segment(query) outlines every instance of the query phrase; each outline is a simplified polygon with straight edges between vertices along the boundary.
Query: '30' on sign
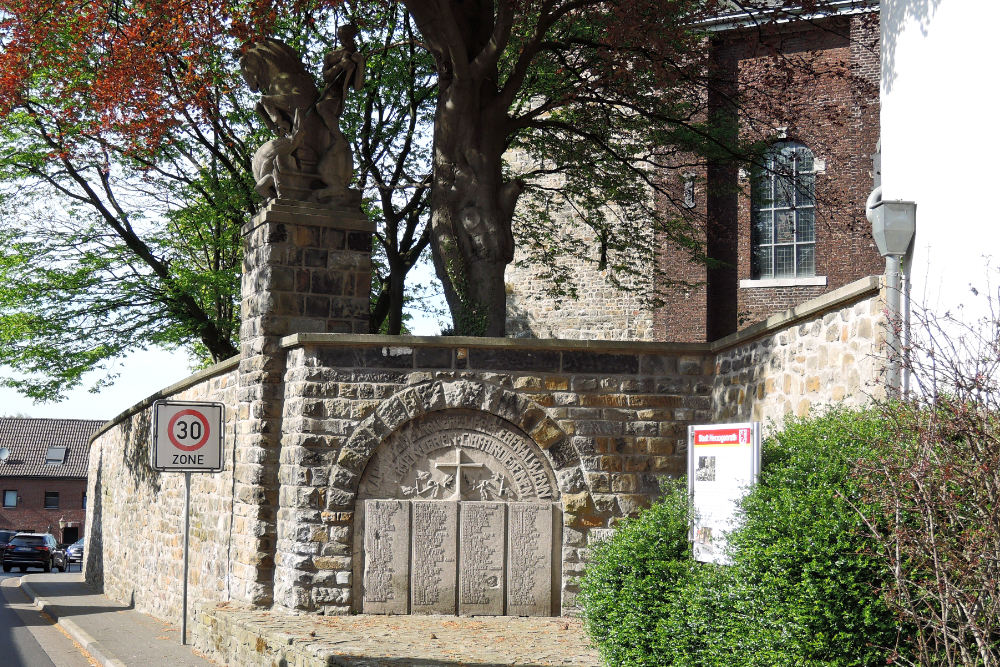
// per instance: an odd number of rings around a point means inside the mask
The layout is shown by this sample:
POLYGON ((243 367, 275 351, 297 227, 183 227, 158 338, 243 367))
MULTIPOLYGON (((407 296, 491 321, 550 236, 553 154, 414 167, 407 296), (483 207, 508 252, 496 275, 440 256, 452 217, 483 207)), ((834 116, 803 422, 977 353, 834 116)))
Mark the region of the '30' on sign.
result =
POLYGON ((156 401, 154 405, 154 434, 152 452, 152 468, 161 471, 206 472, 217 472, 223 469, 222 463, 224 407, 221 403, 200 402, 156 401))

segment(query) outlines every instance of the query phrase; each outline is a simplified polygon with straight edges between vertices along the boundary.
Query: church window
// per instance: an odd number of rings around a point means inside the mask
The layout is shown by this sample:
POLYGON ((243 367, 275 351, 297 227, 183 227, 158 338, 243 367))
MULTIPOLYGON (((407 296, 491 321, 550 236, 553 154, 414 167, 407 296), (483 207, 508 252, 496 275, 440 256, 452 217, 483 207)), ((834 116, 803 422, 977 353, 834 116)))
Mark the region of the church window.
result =
POLYGON ((752 249, 751 268, 754 279, 768 279, 809 277, 815 275, 815 173, 813 152, 798 141, 782 141, 775 144, 765 153, 762 167, 754 175, 751 191, 752 209, 751 245, 752 249))

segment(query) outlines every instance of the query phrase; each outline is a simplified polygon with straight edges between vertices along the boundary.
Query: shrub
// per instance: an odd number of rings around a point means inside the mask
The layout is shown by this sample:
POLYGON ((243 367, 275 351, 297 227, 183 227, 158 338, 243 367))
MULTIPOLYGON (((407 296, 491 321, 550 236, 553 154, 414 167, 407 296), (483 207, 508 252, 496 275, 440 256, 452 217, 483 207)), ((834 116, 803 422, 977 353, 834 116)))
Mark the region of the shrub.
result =
POLYGON ((731 567, 693 563, 687 538, 688 502, 683 480, 664 486, 665 498, 634 520, 626 522, 611 540, 595 549, 582 583, 582 601, 587 627, 609 665, 885 665, 898 638, 896 619, 879 595, 890 574, 882 561, 873 552, 871 538, 855 508, 861 506, 860 483, 851 473, 854 459, 870 457, 873 444, 884 440, 885 423, 874 413, 835 411, 822 417, 789 421, 783 430, 765 441, 761 481, 742 502, 742 526, 730 536, 731 567))
POLYGON ((885 597, 911 629, 907 638, 913 661, 920 664, 1000 666, 1000 289, 992 287, 981 293, 970 285, 973 300, 964 308, 939 314, 915 306, 912 341, 899 355, 915 390, 902 400, 886 401, 878 406, 891 428, 878 458, 863 462, 859 469, 866 497, 877 512, 862 510, 868 520, 879 552, 894 575, 885 597), (982 314, 978 319, 969 319, 969 312, 982 314))
POLYGON ((892 418, 899 436, 889 441, 881 457, 864 464, 865 496, 888 510, 881 513, 865 512, 884 560, 895 574, 887 593, 888 602, 915 628, 910 640, 920 664, 965 665, 1000 665, 1000 426, 997 408, 987 409, 984 401, 970 401, 951 396, 938 396, 926 401, 885 404, 886 414, 892 418))
POLYGON ((870 459, 884 440, 889 425, 874 412, 833 411, 821 417, 788 421, 784 429, 766 441, 760 482, 742 501, 742 526, 730 538, 734 562, 739 617, 744 620, 734 628, 733 640, 748 657, 746 664, 759 665, 803 664, 848 665, 884 665, 897 640, 897 622, 881 596, 890 574, 884 561, 874 552, 872 539, 856 509, 861 508, 861 483, 853 473, 855 462, 870 459))
POLYGON ((586 573, 581 582, 580 598, 588 631, 595 641, 606 663, 613 665, 659 665, 662 651, 656 627, 668 614, 679 589, 691 577, 694 564, 689 555, 688 532, 689 511, 685 480, 665 480, 662 486, 663 498, 634 519, 623 521, 610 539, 594 546, 586 573))

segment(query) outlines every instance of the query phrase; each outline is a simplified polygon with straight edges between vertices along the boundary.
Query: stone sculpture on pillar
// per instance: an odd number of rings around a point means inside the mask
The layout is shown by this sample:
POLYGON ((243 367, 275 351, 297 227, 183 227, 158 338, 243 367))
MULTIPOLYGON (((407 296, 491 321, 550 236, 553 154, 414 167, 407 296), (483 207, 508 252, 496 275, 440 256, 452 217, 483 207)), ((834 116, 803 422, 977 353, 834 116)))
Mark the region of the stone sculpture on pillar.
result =
POLYGON ((281 41, 268 38, 250 45, 240 59, 242 75, 252 91, 262 93, 256 109, 266 125, 276 136, 257 149, 252 161, 255 189, 265 199, 285 199, 343 206, 360 204, 360 192, 348 188, 354 170, 350 145, 338 126, 349 89, 360 90, 363 84, 365 61, 355 45, 356 28, 348 24, 337 30, 341 48, 330 51, 325 57, 323 73, 325 85, 320 93, 296 51, 281 41))

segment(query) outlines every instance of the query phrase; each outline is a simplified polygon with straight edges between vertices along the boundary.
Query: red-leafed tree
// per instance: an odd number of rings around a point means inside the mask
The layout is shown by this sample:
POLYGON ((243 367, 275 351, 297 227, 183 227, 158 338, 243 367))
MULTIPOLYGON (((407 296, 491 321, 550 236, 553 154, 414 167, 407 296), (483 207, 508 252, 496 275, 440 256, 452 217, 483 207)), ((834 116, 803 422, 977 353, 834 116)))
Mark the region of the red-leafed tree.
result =
MULTIPOLYGON (((286 38, 316 63, 333 44, 330 9, 315 16, 293 11, 279 20, 276 9, 230 3, 13 3, 0 1, 0 142, 0 195, 7 207, 0 233, 0 361, 30 375, 5 378, 5 382, 36 398, 53 398, 78 383, 83 374, 130 350, 152 344, 189 347, 203 361, 216 361, 235 354, 239 317, 240 225, 260 203, 249 172, 252 153, 266 139, 252 110, 257 101, 242 81, 238 65, 240 47, 266 33, 286 38)), ((362 94, 351 97, 344 118, 358 164, 358 184, 366 192, 366 211, 379 222, 372 330, 398 334, 403 327, 404 279, 430 241, 427 228, 429 150, 412 139, 428 123, 433 106, 430 58, 413 43, 411 22, 397 5, 384 5, 370 17, 377 30, 367 33, 366 54, 375 67, 362 94)))

